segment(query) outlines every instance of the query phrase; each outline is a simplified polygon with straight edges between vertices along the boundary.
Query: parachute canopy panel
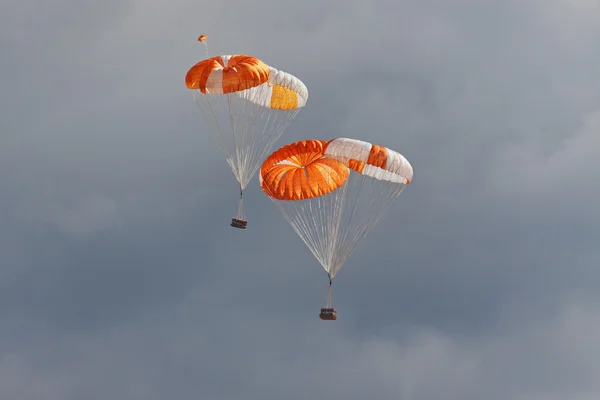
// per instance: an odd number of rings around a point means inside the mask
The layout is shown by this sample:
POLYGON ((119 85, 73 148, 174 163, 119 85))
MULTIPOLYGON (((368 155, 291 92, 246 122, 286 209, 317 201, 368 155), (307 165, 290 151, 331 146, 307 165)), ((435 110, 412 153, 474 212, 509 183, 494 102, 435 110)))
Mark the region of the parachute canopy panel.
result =
POLYGON ((186 75, 185 81, 187 89, 196 89, 205 94, 224 94, 236 92, 252 88, 260 85, 268 81, 270 74, 270 67, 260 60, 254 57, 246 55, 221 55, 201 61, 191 67, 186 75))
POLYGON ((325 155, 343 162, 347 164, 350 168, 361 174, 369 176, 375 179, 404 184, 409 184, 413 176, 413 171, 412 167, 406 158, 399 153, 382 146, 354 139, 342 138, 336 138, 329 142, 325 152, 325 155))
POLYGON ((256 87, 235 93, 240 97, 243 98, 261 106, 274 109, 285 110, 292 110, 304 107, 306 104, 308 96, 308 90, 302 81, 291 74, 270 67, 269 80, 265 83, 256 87))
POLYGON ((301 200, 324 195, 330 193, 343 185, 349 174, 349 169, 342 163, 331 158, 324 157, 324 152, 327 142, 319 140, 307 140, 285 145, 265 160, 261 169, 259 179, 263 190, 268 196, 280 200, 301 200))

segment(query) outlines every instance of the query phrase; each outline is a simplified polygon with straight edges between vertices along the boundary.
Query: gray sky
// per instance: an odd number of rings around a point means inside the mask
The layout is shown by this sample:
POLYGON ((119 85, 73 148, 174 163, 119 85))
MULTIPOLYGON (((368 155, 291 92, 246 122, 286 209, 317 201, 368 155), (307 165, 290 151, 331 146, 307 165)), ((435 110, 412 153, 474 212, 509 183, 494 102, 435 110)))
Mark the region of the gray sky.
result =
POLYGON ((145 0, 86 2, 59 0, 52 2, 2 2, 0 8, 0 326, 0 398, 15 400, 289 399, 492 400, 588 400, 600 398, 600 298, 598 290, 600 191, 594 182, 600 175, 600 5, 595 0, 458 0, 251 2, 217 2, 145 0), (248 232, 228 227, 236 206, 236 182, 183 82, 188 68, 206 55, 196 38, 207 33, 212 54, 248 53, 303 80, 310 92, 308 102, 277 145, 302 139, 350 137, 384 145, 403 153, 415 168, 414 180, 373 232, 366 237, 334 281, 334 297, 340 320, 330 324, 316 317, 328 290, 325 272, 260 189, 255 176, 247 192, 248 232))

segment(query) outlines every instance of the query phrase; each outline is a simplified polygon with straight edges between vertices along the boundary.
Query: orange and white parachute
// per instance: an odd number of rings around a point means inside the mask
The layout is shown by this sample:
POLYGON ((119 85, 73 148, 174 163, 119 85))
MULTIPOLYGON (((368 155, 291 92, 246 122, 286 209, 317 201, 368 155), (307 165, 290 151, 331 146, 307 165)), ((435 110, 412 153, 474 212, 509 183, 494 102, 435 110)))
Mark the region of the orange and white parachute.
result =
POLYGON ((185 80, 187 89, 198 90, 205 95, 214 95, 235 93, 239 97, 263 107, 284 110, 295 110, 305 106, 308 96, 307 87, 299 79, 292 75, 269 66, 255 57, 244 55, 222 55, 203 60, 192 67, 188 72, 185 80))
POLYGON ((186 87, 192 91, 196 103, 210 123, 223 152, 240 186, 240 199, 238 205, 237 221, 245 223, 242 199, 244 190, 264 159, 290 123, 306 103, 308 96, 307 88, 301 80, 290 74, 277 69, 252 56, 241 54, 216 56, 201 61, 190 68, 185 77, 186 87))
POLYGON ((270 197, 328 274, 330 281, 330 297, 332 280, 356 248, 360 240, 370 232, 386 211, 413 178, 413 168, 403 155, 390 149, 359 140, 344 138, 337 138, 330 141, 308 140, 287 144, 271 154, 262 164, 259 179, 262 190, 270 197))
POLYGON ((348 167, 335 159, 323 156, 328 143, 321 140, 308 140, 286 145, 276 151, 268 158, 263 163, 259 177, 262 189, 272 198, 285 201, 309 199, 331 193, 339 187, 344 184, 350 173, 348 167))
POLYGON ((401 154, 381 146, 353 139, 337 138, 328 142, 321 140, 307 140, 289 144, 272 153, 262 164, 259 180, 263 191, 273 199, 289 201, 310 199, 329 194, 345 184, 351 170, 362 176, 399 185, 409 185, 413 175, 412 165, 401 154))

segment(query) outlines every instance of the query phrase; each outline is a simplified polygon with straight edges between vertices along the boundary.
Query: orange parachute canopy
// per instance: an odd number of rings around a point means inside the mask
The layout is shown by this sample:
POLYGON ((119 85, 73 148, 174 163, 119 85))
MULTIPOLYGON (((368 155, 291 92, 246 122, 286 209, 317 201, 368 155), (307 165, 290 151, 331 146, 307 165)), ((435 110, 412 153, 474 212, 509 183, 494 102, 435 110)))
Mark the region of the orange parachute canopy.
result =
POLYGON ((246 55, 235 55, 227 56, 218 56, 203 60, 192 66, 186 75, 185 80, 187 89, 197 89, 206 94, 224 94, 231 93, 255 87, 265 83, 269 79, 270 71, 269 66, 260 60, 254 57, 246 55))
POLYGON ((278 200, 303 200, 328 194, 332 192, 344 184, 352 169, 360 175, 391 183, 406 185, 410 184, 413 174, 412 167, 402 155, 385 147, 358 140, 345 138, 336 138, 329 141, 317 140, 306 140, 288 144, 275 151, 263 162, 260 172, 259 178, 262 189, 268 196, 278 200))
POLYGON ((349 176, 349 170, 347 166, 332 158, 325 157, 324 153, 328 143, 322 140, 305 140, 286 145, 273 153, 265 160, 261 168, 260 176, 262 189, 271 197, 281 200, 303 200, 330 193, 342 185, 349 176))
POLYGON ((198 41, 203 42, 208 38, 208 36, 203 34, 198 37, 198 41))

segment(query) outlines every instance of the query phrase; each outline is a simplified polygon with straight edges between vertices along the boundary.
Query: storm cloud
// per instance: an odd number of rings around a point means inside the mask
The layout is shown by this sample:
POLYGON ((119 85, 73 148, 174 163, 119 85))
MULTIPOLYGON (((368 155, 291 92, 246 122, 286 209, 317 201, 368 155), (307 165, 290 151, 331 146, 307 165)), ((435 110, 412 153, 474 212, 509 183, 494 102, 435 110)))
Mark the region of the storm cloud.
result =
POLYGON ((48 399, 327 399, 588 400, 600 398, 600 348, 595 344, 600 334, 599 255, 600 191, 593 181, 600 175, 600 3, 588 0, 426 1, 391 1, 217 2, 140 0, 95 2, 54 1, 0 3, 0 275, 0 397, 13 400, 48 399), (349 137, 383 145, 400 152, 414 165, 414 180, 336 276, 333 288, 339 319, 333 323, 320 321, 317 315, 327 293, 327 275, 253 179, 245 195, 249 230, 239 232, 228 225, 237 205, 237 184, 183 81, 188 68, 206 55, 196 38, 203 32, 213 54, 248 53, 300 78, 309 88, 309 101, 276 146, 302 139, 349 137))

